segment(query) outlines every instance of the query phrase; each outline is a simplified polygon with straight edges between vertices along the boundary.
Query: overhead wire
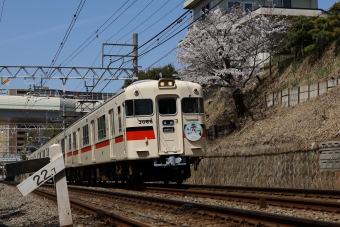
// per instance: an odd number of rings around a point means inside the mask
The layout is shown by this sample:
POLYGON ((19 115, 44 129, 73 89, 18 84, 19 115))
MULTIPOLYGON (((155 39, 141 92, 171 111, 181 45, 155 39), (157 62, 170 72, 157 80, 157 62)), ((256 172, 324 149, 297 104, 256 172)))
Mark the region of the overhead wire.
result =
POLYGON ((137 14, 124 26, 113 35, 107 40, 110 40, 111 39, 121 31, 127 26, 141 14, 154 0, 151 0, 141 11, 137 14))
MULTIPOLYGON (((97 38, 98 38, 101 33, 103 32, 124 13, 137 1, 135 0, 121 13, 112 21, 98 34, 98 31, 106 24, 110 21, 112 17, 118 13, 130 0, 127 0, 124 4, 117 9, 97 30, 93 33, 77 48, 62 62, 61 63, 60 65, 65 65, 69 63, 71 61, 78 55, 88 46, 97 38), (95 35, 95 36, 88 44, 87 42, 95 35), (82 47, 83 47, 77 54, 76 52, 82 47), (87 44, 85 47, 84 45, 87 43, 87 44)), ((82 83, 80 82, 78 86, 77 87, 82 83)), ((98 57, 100 54, 99 52, 99 54, 98 57)))
MULTIPOLYGON (((99 33, 98 32, 100 30, 96 30, 95 34, 97 35, 85 46, 79 51, 78 51, 82 46, 85 42, 72 53, 67 59, 62 62, 62 64, 67 64, 71 61, 78 55, 87 47, 97 38, 110 26, 111 26, 113 22, 114 22, 124 13, 138 0, 134 0, 121 14, 117 16, 115 20, 113 21, 108 25, 99 33), (66 61, 76 52, 77 52, 67 63, 66 61)), ((92 37, 87 38, 89 39, 92 37)), ((130 0, 128 0, 129 3, 130 0)))
POLYGON ((3 3, 0 17, 0 23, 1 23, 3 11, 4 10, 5 0, 3 0, 3 3))
MULTIPOLYGON (((166 14, 160 19, 156 20, 158 22, 162 20, 165 16, 169 14, 176 8, 181 4, 183 3, 181 2, 177 5, 166 14)), ((108 86, 112 81, 111 79, 110 81, 108 81, 106 85, 105 84, 104 88, 108 86)), ((157 23, 153 23, 152 25, 145 29, 143 30, 145 31, 150 28, 157 23)), ((141 23, 140 22, 140 26, 142 24, 150 18, 151 18, 151 16, 149 17, 141 23)), ((158 12, 161 8, 165 7, 164 6, 167 2, 164 4, 158 9, 157 10, 158 12)), ((131 61, 133 60, 128 60, 128 61, 123 64, 126 65, 131 61)), ((109 65, 114 62, 117 62, 113 60, 114 61, 110 61, 110 63, 107 67, 109 67, 109 65)), ((119 39, 121 39, 127 36, 129 34, 127 34, 121 38, 119 39)), ((176 21, 171 24, 173 24, 177 22, 179 20, 176 20, 176 21)), ((120 60, 124 58, 122 58, 117 59, 120 60)), ((102 83, 97 83, 98 85, 102 83)), ((113 36, 110 37, 110 38, 111 39, 113 36)), ((141 34, 140 32, 139 34, 141 34)), ((160 32, 159 34, 161 34, 160 32)), ((131 40, 130 38, 129 40, 131 40)))
MULTIPOLYGON (((55 64, 66 42, 75 24, 77 19, 80 14, 81 10, 83 9, 84 5, 86 2, 86 0, 81 0, 75 13, 73 16, 72 20, 70 24, 58 49, 50 65, 50 67, 53 67, 55 64)), ((52 74, 52 73, 49 68, 49 71, 48 69, 47 74, 52 74)), ((45 81, 44 84, 46 83, 45 81)))
MULTIPOLYGON (((117 42, 121 40, 130 34, 142 25, 148 20, 152 17, 163 8, 166 4, 170 2, 170 0, 167 0, 160 8, 156 9, 154 13, 150 13, 150 16, 143 21, 135 27, 132 29, 127 33, 123 36, 117 40, 117 42)), ((128 41, 129 41, 132 39, 130 38, 128 41)), ((158 19, 157 22, 159 21, 158 19)), ((139 34, 141 34, 140 32, 139 34)))

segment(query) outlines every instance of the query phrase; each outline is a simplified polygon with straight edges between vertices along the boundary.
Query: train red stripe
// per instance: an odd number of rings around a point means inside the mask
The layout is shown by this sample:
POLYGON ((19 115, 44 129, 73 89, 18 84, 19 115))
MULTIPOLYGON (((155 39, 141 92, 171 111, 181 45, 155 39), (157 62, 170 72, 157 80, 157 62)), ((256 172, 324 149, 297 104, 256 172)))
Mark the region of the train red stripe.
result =
POLYGON ((126 137, 127 135, 127 141, 134 140, 144 140, 145 138, 150 139, 155 139, 155 134, 153 130, 144 130, 140 131, 136 130, 138 131, 131 131, 127 132, 126 137))
POLYGON ((85 153, 86 152, 91 151, 91 146, 89 146, 81 149, 81 153, 85 153))
POLYGON ((119 136, 115 138, 115 143, 118 143, 123 142, 124 139, 123 136, 119 136))
POLYGON ((104 147, 110 145, 110 141, 108 140, 101 142, 95 145, 95 147, 96 149, 104 147))

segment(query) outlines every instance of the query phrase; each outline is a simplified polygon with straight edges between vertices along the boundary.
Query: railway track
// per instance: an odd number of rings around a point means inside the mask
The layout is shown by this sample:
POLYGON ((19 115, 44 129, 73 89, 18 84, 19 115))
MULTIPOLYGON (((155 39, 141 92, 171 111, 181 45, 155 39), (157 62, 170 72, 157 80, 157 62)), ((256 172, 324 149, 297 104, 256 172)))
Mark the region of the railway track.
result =
MULTIPOLYGON (((211 191, 208 189, 201 190, 183 189, 168 188, 146 187, 146 191, 153 192, 171 194, 186 196, 191 196, 205 198, 217 199, 229 201, 234 201, 248 203, 259 204, 260 208, 264 208, 268 205, 290 208, 295 208, 308 210, 323 211, 329 212, 340 213, 340 202, 336 202, 331 200, 315 199, 307 199, 304 197, 287 197, 287 195, 282 196, 281 194, 277 195, 265 194, 267 195, 261 194, 255 191, 241 192, 230 192, 226 191, 222 192, 211 191)), ((288 194, 291 196, 297 196, 292 194, 288 194)))
MULTIPOLYGON (((89 204, 78 201, 75 199, 70 199, 70 203, 72 210, 77 212, 84 213, 94 216, 101 219, 105 220, 105 222, 111 224, 107 226, 109 226, 132 227, 151 227, 153 226, 135 220, 130 218, 113 213, 112 211, 103 209, 102 207, 90 205, 89 204)), ((44 190, 38 189, 32 192, 38 195, 51 200, 56 201, 56 197, 55 193, 48 192, 44 190)), ((17 185, 17 183, 10 183, 1 181, 3 182, 0 183, 4 183, 13 187, 17 185)), ((51 188, 53 188, 52 184, 47 186, 51 188)))
MULTIPOLYGON (((143 216, 138 210, 156 210, 160 214, 164 213, 174 215, 173 219, 185 218, 183 223, 187 220, 189 225, 193 226, 190 220, 194 220, 200 224, 207 223, 204 226, 214 225, 219 226, 340 226, 340 223, 314 220, 314 219, 299 218, 285 215, 281 215, 265 212, 251 210, 232 208, 224 206, 217 206, 179 200, 159 198, 152 196, 138 195, 130 193, 113 192, 108 189, 91 189, 83 187, 69 186, 70 198, 72 193, 77 193, 72 197, 83 198, 93 198, 97 197, 104 201, 97 204, 92 204, 82 201, 82 202, 71 200, 72 207, 95 216, 99 216, 108 220, 113 220, 113 218, 119 218, 123 220, 121 226, 155 226, 152 224, 145 224, 144 220, 138 223, 126 224, 127 216, 118 216, 115 207, 109 204, 109 201, 119 201, 115 204, 123 205, 125 203, 130 204, 131 214, 143 216), (107 209, 103 209, 103 203, 105 203, 107 209)), ((259 193, 246 193, 244 191, 236 193, 236 188, 232 188, 233 192, 228 192, 224 189, 214 187, 209 189, 218 191, 208 191, 207 187, 196 186, 190 187, 184 184, 181 189, 170 188, 171 185, 160 188, 156 185, 146 184, 146 192, 176 194, 182 197, 187 196, 211 198, 218 196, 213 199, 227 199, 223 194, 226 193, 232 194, 236 201, 241 201, 240 195, 243 194, 244 202, 249 202, 252 198, 255 203, 259 203, 259 196, 265 196, 268 205, 272 202, 268 197, 273 197, 278 198, 280 197, 271 195, 272 192, 260 192, 263 193, 269 193, 264 195, 259 193)), ((314 209, 326 210, 324 202, 322 207, 314 209)), ((288 205, 287 207, 297 208, 296 201, 294 205, 288 205)), ((170 222, 161 226, 176 225, 170 222)), ((305 206, 300 209, 313 209, 305 206)), ((288 203, 291 198, 284 197, 288 203)), ((282 199, 275 202, 282 204, 282 199)), ((318 195, 315 191, 312 196, 318 195)), ((46 185, 52 189, 52 185, 46 185)), ((339 202, 335 202, 337 207, 339 202)), ((282 192, 276 191, 275 194, 282 192)), ((132 221, 136 222, 137 218, 132 221)), ((330 212, 337 212, 333 210, 330 212)))
POLYGON ((239 209, 222 206, 209 205, 184 201, 147 196, 125 193, 94 189, 69 187, 70 192, 73 191, 94 195, 105 196, 111 199, 127 200, 139 206, 141 205, 146 206, 158 207, 163 209, 167 209, 171 212, 185 213, 189 213, 201 217, 210 223, 215 220, 217 224, 226 224, 242 226, 340 226, 339 223, 314 220, 283 215, 273 214, 265 212, 254 211, 243 209, 239 209))

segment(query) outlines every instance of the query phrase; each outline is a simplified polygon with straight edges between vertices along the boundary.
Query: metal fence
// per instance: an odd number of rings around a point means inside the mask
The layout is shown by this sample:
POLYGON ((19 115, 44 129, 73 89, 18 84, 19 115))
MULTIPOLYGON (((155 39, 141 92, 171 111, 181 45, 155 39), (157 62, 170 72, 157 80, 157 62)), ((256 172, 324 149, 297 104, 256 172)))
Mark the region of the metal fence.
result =
POLYGON ((207 139, 210 140, 214 140, 218 138, 220 138, 226 136, 230 134, 236 129, 236 125, 235 124, 231 122, 231 123, 224 125, 219 126, 215 125, 214 125, 207 129, 207 139))

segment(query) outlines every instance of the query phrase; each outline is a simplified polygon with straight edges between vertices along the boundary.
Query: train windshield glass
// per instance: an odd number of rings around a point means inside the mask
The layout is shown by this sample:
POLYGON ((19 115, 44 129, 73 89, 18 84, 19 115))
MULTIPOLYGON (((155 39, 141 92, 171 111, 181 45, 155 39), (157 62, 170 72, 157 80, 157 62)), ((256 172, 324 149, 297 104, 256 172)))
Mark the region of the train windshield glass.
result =
POLYGON ((204 113, 204 111, 203 98, 183 98, 182 101, 182 109, 183 113, 200 114, 204 113))
POLYGON ((177 113, 176 98, 167 98, 165 99, 160 99, 158 102, 158 108, 159 114, 164 115, 173 115, 177 113))
POLYGON ((126 116, 131 116, 129 117, 138 116, 148 116, 153 114, 153 103, 151 99, 138 99, 134 100, 126 100, 125 103, 125 110, 126 116))

